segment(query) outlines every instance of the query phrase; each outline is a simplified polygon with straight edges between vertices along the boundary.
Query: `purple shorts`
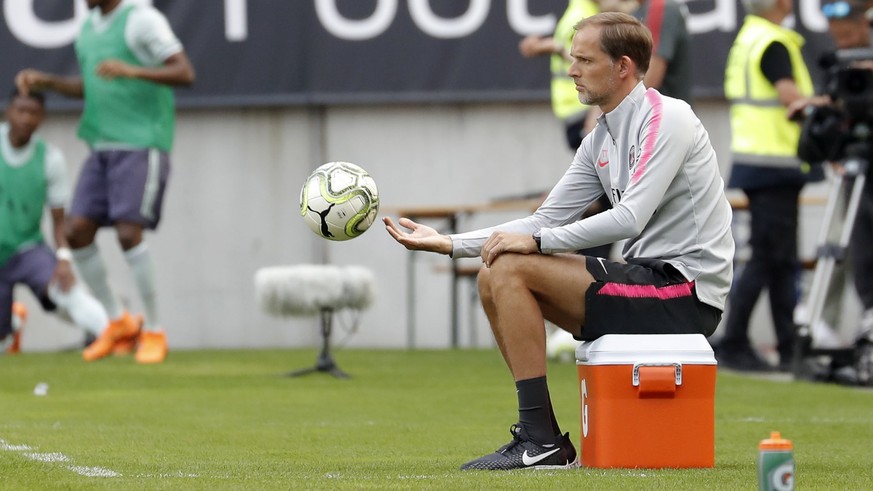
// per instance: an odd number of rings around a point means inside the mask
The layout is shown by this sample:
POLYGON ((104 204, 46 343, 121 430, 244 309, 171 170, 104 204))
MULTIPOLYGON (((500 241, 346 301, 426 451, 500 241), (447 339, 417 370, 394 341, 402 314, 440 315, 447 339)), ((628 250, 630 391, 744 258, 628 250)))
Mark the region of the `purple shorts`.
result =
POLYGON ((49 299, 47 295, 48 286, 56 268, 57 260, 53 251, 46 244, 40 244, 15 255, 0 268, 0 340, 11 332, 11 317, 13 298, 13 289, 16 284, 24 284, 28 286, 46 310, 54 310, 55 306, 49 299))
POLYGON ((585 265, 595 280, 585 294, 586 318, 579 340, 593 340, 605 334, 688 334, 701 333, 708 337, 715 331, 722 316, 721 309, 703 303, 697 298, 694 281, 688 281, 672 264, 657 260, 632 260, 627 264, 587 256, 585 265))
POLYGON ((68 215, 74 217, 85 217, 93 220, 101 226, 111 226, 118 222, 128 222, 141 224, 144 228, 155 229, 160 221, 163 197, 169 175, 170 165, 168 153, 155 149, 141 150, 108 150, 92 152, 82 167, 68 215))

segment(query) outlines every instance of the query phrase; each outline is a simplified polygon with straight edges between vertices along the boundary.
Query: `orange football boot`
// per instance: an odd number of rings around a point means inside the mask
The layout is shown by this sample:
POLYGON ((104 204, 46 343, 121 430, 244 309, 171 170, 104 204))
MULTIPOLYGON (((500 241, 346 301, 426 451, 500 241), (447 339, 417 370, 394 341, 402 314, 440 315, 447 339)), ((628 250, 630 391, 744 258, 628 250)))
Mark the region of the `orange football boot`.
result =
POLYGON ((111 352, 113 356, 124 356, 132 354, 136 350, 137 344, 137 338, 130 338, 117 341, 113 346, 111 352))
MULTIPOLYGON (((137 348, 138 340, 139 335, 134 337, 120 340, 116 342, 112 348, 112 356, 124 356, 129 355, 135 352, 137 348)), ((141 334, 142 331, 142 327, 144 323, 144 318, 142 314, 134 316, 134 318, 139 328, 141 334)))
POLYGON ((20 349, 21 335, 27 321, 28 313, 26 306, 22 303, 18 302, 13 302, 12 308, 13 322, 13 330, 12 334, 13 338, 12 343, 7 347, 6 352, 8 354, 16 354, 20 353, 20 349))
POLYGON ((143 331, 140 335, 138 341, 138 347, 136 352, 135 359, 138 363, 145 364, 152 364, 164 362, 168 352, 168 347, 165 333, 162 329, 157 331, 143 331))
POLYGON ((119 318, 112 320, 100 336, 83 351, 83 359, 86 361, 93 361, 104 357, 110 354, 117 343, 128 340, 135 339, 139 335, 140 329, 140 325, 135 318, 125 311, 119 318))

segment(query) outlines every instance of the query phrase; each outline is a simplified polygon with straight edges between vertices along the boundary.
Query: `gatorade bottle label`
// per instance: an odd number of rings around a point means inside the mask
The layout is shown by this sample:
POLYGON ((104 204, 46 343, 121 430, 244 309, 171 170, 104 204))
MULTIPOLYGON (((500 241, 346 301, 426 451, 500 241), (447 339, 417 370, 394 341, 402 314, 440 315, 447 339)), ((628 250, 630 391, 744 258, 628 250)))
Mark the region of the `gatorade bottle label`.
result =
POLYGON ((770 487, 768 489, 775 491, 792 491, 794 488, 794 460, 789 460, 774 468, 768 475, 768 479, 770 487))
POLYGON ((793 446, 789 440, 782 438, 778 432, 773 432, 770 438, 762 441, 759 446, 759 489, 763 491, 792 491, 794 487, 794 479, 795 465, 793 455, 793 446))

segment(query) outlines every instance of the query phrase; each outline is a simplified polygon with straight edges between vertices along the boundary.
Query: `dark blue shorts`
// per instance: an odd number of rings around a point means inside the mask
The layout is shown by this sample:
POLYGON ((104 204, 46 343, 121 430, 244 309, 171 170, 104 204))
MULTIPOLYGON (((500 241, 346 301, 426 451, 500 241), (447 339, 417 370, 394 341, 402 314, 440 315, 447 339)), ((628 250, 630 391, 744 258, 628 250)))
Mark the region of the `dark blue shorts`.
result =
POLYGON ((48 297, 47 290, 57 264, 55 254, 46 244, 40 244, 15 255, 0 268, 0 340, 11 332, 11 312, 13 300, 13 289, 16 284, 24 284, 28 286, 46 310, 54 310, 55 306, 48 297))
POLYGON ((596 280, 586 292, 585 319, 579 340, 592 340, 606 334, 686 334, 701 333, 708 336, 715 332, 722 315, 721 309, 703 303, 697 298, 694 281, 689 281, 671 264, 657 260, 631 260, 626 264, 587 256, 585 265, 596 280))
POLYGON ((144 228, 155 229, 160 221, 163 198, 170 170, 168 153, 155 149, 117 150, 93 151, 85 162, 79 176, 71 206, 67 215, 75 217, 85 217, 93 220, 101 226, 110 226, 120 221, 141 224, 144 228))

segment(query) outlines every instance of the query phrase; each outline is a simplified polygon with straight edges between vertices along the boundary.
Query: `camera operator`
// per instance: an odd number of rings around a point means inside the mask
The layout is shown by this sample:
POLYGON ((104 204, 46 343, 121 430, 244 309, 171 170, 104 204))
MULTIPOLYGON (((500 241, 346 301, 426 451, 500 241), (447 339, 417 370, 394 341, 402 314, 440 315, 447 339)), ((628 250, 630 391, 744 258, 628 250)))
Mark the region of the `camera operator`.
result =
MULTIPOLYGON (((822 11, 828 22, 828 31, 838 51, 825 57, 821 65, 831 65, 831 80, 829 80, 829 92, 842 92, 840 85, 848 80, 839 76, 842 69, 848 68, 873 70, 873 41, 866 3, 860 0, 835 0, 822 4, 822 11), (869 49, 870 58, 841 65, 838 64, 839 52, 869 49)), ((870 183, 866 182, 862 193, 848 249, 849 263, 853 273, 855 287, 864 310, 859 336, 873 336, 873 246, 873 190, 870 183)), ((795 117, 804 114, 811 114, 809 110, 812 106, 823 106, 834 107, 838 101, 832 100, 832 94, 822 95, 799 101, 789 106, 789 117, 795 117)), ((873 87, 862 87, 872 92, 865 95, 873 100, 873 87)))

